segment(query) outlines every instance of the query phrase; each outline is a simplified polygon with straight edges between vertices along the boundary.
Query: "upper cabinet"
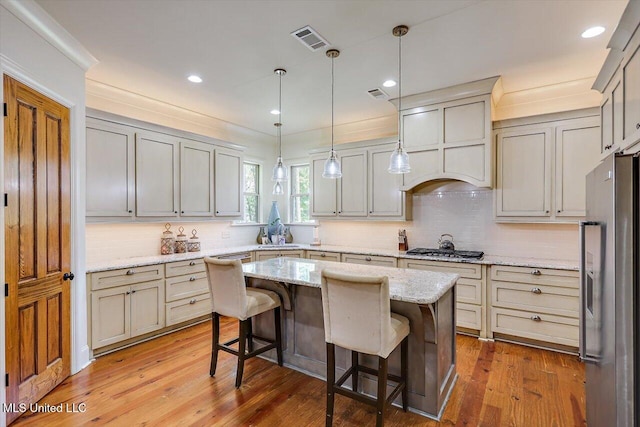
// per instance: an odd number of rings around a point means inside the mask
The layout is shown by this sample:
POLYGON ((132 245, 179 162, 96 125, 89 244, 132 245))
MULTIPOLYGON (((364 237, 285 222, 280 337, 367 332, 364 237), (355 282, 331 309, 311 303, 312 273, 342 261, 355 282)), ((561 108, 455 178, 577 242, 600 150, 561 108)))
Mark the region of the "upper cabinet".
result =
POLYGON ((401 113, 401 131, 404 144, 410 156, 411 172, 405 175, 403 189, 409 190, 426 181, 437 179, 456 179, 465 181, 480 187, 492 187, 492 178, 493 150, 491 126, 492 91, 498 77, 402 98, 405 108, 401 113))
POLYGON ((495 192, 496 204, 495 212, 497 220, 513 222, 559 222, 574 221, 585 215, 585 175, 599 163, 600 151, 600 128, 596 110, 583 110, 578 112, 564 113, 496 122, 497 165, 496 170, 497 183, 495 192))
POLYGON ((242 213, 242 180, 243 156, 241 151, 215 145, 196 135, 122 118, 122 123, 116 123, 117 117, 102 112, 93 117, 87 117, 87 217, 101 221, 127 221, 176 217, 185 218, 221 218, 240 217, 242 213), (148 129, 140 126, 148 124, 148 129))
POLYGON ((387 170, 391 154, 395 148, 395 144, 379 144, 365 148, 355 148, 336 151, 341 164, 343 176, 338 179, 329 179, 321 177, 328 153, 324 153, 312 156, 310 160, 311 168, 311 209, 313 217, 331 218, 340 217, 344 218, 365 219, 397 220, 410 219, 411 209, 407 204, 405 192, 401 190, 403 179, 402 175, 390 174, 387 170))
POLYGON ((627 5, 618 25, 609 42, 610 51, 593 87, 603 93, 600 110, 601 118, 601 156, 604 157, 615 151, 635 152, 640 151, 640 99, 640 30, 640 2, 630 1, 627 5))
POLYGON ((86 125, 86 212, 87 216, 122 217, 133 217, 135 208, 135 132, 129 127, 95 119, 87 118, 86 125))

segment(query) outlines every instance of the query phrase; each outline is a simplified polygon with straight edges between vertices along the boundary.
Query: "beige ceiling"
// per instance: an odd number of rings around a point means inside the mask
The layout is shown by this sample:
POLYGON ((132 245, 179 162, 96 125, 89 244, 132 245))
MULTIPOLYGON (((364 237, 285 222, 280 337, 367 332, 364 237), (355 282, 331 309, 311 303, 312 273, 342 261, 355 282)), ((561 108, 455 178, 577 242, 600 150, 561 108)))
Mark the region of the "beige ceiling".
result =
MULTIPOLYGON (((398 24, 407 24, 411 29, 403 39, 403 95, 413 94, 501 74, 505 93, 595 77, 607 54, 606 45, 628 1, 505 0, 469 1, 445 0, 279 0, 38 0, 39 4, 91 52, 100 62, 87 73, 89 79, 202 113, 262 132, 273 134, 275 117, 268 112, 277 106, 277 78, 273 73, 274 68, 283 67, 289 72, 283 79, 283 133, 288 134, 330 126, 330 62, 323 50, 312 52, 290 36, 290 32, 309 24, 342 53, 335 61, 336 84, 335 111, 336 125, 393 114, 395 110, 390 102, 370 98, 367 92, 389 78, 397 79, 397 38, 392 36, 391 29, 398 24), (581 39, 580 32, 593 25, 606 26, 606 32, 597 38, 581 39), (193 72, 205 79, 201 84, 190 83, 185 79, 193 72)), ((397 96, 397 87, 385 90, 393 97, 397 96)))

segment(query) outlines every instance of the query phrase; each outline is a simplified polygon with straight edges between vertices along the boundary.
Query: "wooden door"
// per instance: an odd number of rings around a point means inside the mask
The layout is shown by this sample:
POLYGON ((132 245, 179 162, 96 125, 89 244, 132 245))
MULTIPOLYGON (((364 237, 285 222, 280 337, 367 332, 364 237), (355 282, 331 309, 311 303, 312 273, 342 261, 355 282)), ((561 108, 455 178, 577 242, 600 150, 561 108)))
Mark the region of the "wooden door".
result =
MULTIPOLYGON (((70 375, 70 281, 70 252, 70 175, 69 110, 5 75, 4 80, 4 93, 8 114, 5 121, 4 164, 5 191, 8 203, 5 209, 5 277, 8 284, 8 296, 5 300, 6 318, 6 367, 8 375, 7 403, 31 403, 37 401, 70 375)), ((8 412, 6 421, 11 422, 19 414, 8 412)))

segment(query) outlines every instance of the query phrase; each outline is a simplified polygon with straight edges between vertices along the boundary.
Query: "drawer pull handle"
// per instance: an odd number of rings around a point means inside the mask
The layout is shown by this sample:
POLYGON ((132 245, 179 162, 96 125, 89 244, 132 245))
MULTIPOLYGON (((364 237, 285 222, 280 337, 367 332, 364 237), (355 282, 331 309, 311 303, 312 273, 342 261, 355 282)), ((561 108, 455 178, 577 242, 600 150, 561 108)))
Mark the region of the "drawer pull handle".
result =
POLYGON ((192 261, 188 264, 191 266, 195 266, 196 265, 195 261, 192 261))
POLYGON ((541 271, 537 269, 532 271, 531 270, 531 274, 537 276, 539 276, 543 273, 539 272, 541 271))
POLYGON ((196 303, 196 299, 194 298, 192 298, 189 302, 190 305, 192 305, 196 303))
POLYGON ((197 279, 193 276, 192 276, 188 279, 191 281, 195 281, 197 279))
POLYGON ((533 288, 532 287, 531 292, 535 294, 540 294, 542 293, 541 289, 536 287, 537 288, 533 288))
POLYGON ((540 322, 542 320, 540 316, 536 315, 532 315, 534 316, 531 316, 531 320, 532 320, 536 322, 540 322))
POLYGON ((127 275, 132 275, 134 274, 134 270, 131 270, 131 269, 127 271, 126 274, 127 275))
POLYGON ((126 294, 127 295, 131 294, 131 292, 129 291, 127 291, 126 294))
POLYGON ((320 256, 322 257, 326 257, 326 254, 325 253, 321 253, 320 256))
POLYGON ((364 259, 367 261, 371 261, 372 259, 372 258, 368 256, 364 259))

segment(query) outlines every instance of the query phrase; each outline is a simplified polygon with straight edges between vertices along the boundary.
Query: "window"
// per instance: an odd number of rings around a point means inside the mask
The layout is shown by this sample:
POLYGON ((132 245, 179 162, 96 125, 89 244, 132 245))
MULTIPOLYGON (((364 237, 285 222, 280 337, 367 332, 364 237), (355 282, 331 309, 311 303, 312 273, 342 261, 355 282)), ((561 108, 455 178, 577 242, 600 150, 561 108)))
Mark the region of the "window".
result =
POLYGON ((259 164, 248 163, 244 163, 244 222, 259 222, 260 202, 259 186, 260 168, 259 164))
POLYGON ((291 166, 291 204, 290 202, 291 212, 290 217, 292 223, 301 223, 313 221, 310 216, 310 169, 309 165, 291 166))

